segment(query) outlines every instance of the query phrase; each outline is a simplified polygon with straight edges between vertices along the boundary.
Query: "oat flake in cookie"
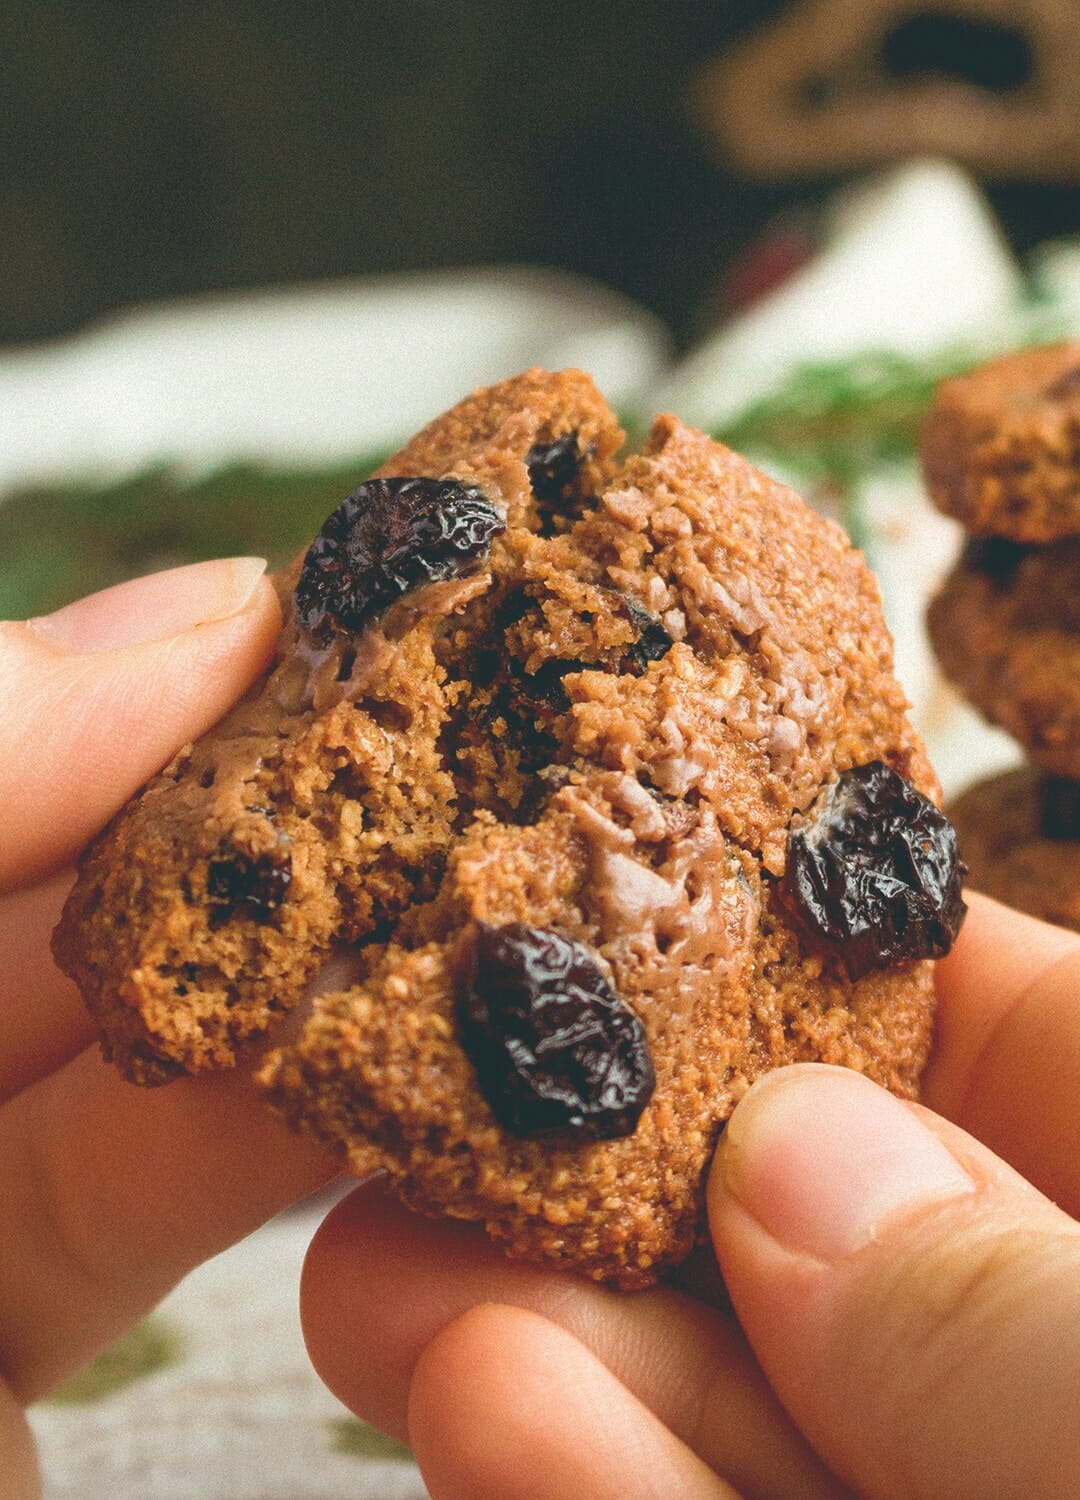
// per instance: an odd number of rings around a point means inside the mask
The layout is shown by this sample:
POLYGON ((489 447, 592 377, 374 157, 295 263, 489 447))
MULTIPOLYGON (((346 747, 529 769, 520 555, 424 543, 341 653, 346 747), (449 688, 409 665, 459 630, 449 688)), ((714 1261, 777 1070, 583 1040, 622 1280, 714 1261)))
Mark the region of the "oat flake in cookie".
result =
POLYGON ((472 396, 428 427, 336 511, 312 549, 279 580, 287 619, 270 674, 208 737, 180 754, 90 848, 55 942, 59 960, 79 981, 119 1067, 143 1083, 222 1065, 303 999, 309 1008, 294 1040, 268 1053, 258 1077, 270 1100, 292 1123, 345 1150, 357 1173, 383 1168, 405 1200, 424 1212, 480 1221, 511 1255, 554 1262, 627 1288, 646 1285, 689 1252, 702 1232, 704 1176, 724 1119, 761 1070, 797 1059, 849 1064, 902 1095, 914 1096, 931 1037, 932 964, 960 921, 959 864, 935 810, 938 788, 895 678, 876 583, 841 531, 729 450, 664 416, 639 454, 616 458, 623 434, 585 375, 533 371, 472 396), (784 878, 795 846, 814 850, 808 884, 784 878), (829 909, 831 873, 841 869, 848 907, 841 923, 829 909), (870 811, 852 831, 841 812, 846 805, 870 811))

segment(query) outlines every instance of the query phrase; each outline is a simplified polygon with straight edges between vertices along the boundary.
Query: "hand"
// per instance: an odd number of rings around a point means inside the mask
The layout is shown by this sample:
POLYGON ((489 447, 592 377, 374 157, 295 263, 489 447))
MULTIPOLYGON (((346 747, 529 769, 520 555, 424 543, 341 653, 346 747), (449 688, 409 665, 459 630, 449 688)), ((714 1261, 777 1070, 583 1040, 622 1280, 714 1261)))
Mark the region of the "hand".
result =
POLYGON ((215 723, 267 662, 281 620, 276 598, 258 559, 239 559, 174 570, 95 595, 38 622, 0 624, 0 809, 0 1281, 0 1490, 11 1500, 26 1500, 40 1493, 31 1441, 19 1408, 44 1394, 144 1314, 188 1271, 336 1173, 336 1162, 277 1123, 239 1076, 189 1080, 153 1091, 134 1089, 99 1059, 93 1026, 74 987, 52 965, 48 943, 72 877, 64 867, 125 800, 181 746, 215 723))
POLYGON ((976 897, 955 953, 939 966, 939 1033, 921 1107, 903 1104, 852 1072, 810 1065, 781 1070, 760 1081, 738 1106, 726 1130, 709 1183, 710 1224, 717 1258, 745 1335, 722 1308, 669 1289, 625 1297, 545 1270, 510 1265, 472 1229, 415 1221, 372 1187, 360 1188, 333 1211, 310 1247, 301 1305, 311 1354, 326 1382, 356 1412, 412 1442, 435 1500, 605 1500, 863 1496, 871 1500, 1049 1499, 1080 1492, 1080 1230, 1072 1217, 1080 1210, 1080 940, 976 897))

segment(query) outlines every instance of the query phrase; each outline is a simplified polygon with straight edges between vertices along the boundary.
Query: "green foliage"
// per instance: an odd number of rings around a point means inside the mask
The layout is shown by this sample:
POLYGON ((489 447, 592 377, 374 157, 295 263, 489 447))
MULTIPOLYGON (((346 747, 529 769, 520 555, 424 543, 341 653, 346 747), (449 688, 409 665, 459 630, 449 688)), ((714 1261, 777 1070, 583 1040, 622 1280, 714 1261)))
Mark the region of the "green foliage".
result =
POLYGON ((369 1459, 398 1462, 412 1462, 412 1453, 407 1447, 368 1424, 354 1417, 346 1417, 331 1420, 327 1425, 331 1435, 331 1448, 334 1453, 369 1459))
POLYGON ((309 540, 338 501, 378 464, 371 456, 347 464, 305 471, 273 471, 239 464, 194 479, 168 467, 151 469, 111 485, 28 490, 13 494, 0 507, 0 618, 20 618, 49 611, 78 596, 147 571, 221 555, 264 555, 277 568, 309 540))
POLYGON ((96 1402, 160 1370, 176 1364, 183 1353, 182 1340, 178 1332, 162 1318, 153 1316, 143 1320, 94 1360, 56 1390, 49 1398, 50 1403, 62 1405, 82 1405, 96 1402))
POLYGON ((961 373, 1006 348, 1045 342, 1060 333, 1057 315, 1035 310, 1010 327, 998 344, 950 348, 918 359, 884 351, 869 351, 844 359, 797 366, 784 382, 713 433, 726 444, 789 476, 813 498, 832 501, 856 544, 865 541, 866 524, 860 510, 859 483, 866 475, 886 467, 911 463, 915 459, 919 427, 940 380, 961 373))
MULTIPOLYGON (((154 468, 107 486, 80 485, 22 491, 0 503, 0 619, 46 612, 80 595, 140 573, 214 556, 257 553, 277 568, 310 539, 335 504, 378 464, 380 456, 367 456, 350 463, 292 472, 236 464, 195 478, 169 467, 154 468)), ((1008 347, 1044 342, 1061 334, 1061 314, 1034 301, 1000 332, 994 344, 950 349, 919 360, 883 351, 798 366, 783 383, 713 433, 732 447, 792 479, 816 503, 840 516, 856 544, 865 545, 868 530, 860 506, 860 483, 869 472, 914 460, 918 429, 938 382, 1008 347)))
POLYGON ((971 367, 979 357, 971 352, 953 351, 933 358, 917 360, 886 352, 868 352, 849 359, 798 366, 781 386, 766 395, 714 434, 733 448, 752 455, 765 466, 787 473, 814 498, 832 501, 854 542, 864 545, 867 527, 859 505, 859 480, 883 467, 907 462, 914 458, 919 425, 929 406, 938 381, 971 367))

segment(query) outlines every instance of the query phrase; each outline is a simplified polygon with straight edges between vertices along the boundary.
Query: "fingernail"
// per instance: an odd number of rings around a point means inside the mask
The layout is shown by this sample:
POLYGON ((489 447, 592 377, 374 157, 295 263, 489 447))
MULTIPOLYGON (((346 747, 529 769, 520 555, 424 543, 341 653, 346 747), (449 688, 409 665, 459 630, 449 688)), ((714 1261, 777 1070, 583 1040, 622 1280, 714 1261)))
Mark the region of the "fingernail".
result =
POLYGON ((201 562, 137 578, 82 598, 49 615, 27 620, 27 626, 62 651, 80 654, 113 650, 170 638, 201 625, 223 621, 240 612, 250 600, 267 566, 264 558, 242 557, 201 562))
POLYGON ((891 1222, 937 1202, 975 1190, 971 1178, 912 1110, 873 1083, 849 1070, 810 1064, 786 1068, 764 1076, 737 1106, 724 1135, 721 1165, 723 1185, 776 1241, 791 1250, 828 1262, 847 1256, 879 1238, 891 1222))

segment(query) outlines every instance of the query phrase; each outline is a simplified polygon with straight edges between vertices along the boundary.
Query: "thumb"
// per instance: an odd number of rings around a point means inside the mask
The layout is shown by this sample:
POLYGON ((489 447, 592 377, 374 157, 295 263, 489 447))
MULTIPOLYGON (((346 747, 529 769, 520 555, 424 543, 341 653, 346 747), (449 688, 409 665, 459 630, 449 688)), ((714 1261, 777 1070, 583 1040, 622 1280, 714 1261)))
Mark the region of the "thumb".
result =
POLYGON ((766 1375, 802 1431, 837 1475, 866 1500, 1009 1500, 1051 1500, 1080 1487, 1080 1228, 971 1137, 922 1108, 902 1103, 852 1071, 805 1064, 768 1075, 751 1090, 732 1115, 710 1184, 710 1218, 720 1264, 737 1312, 766 1375))
POLYGON ((137 579, 80 600, 50 615, 26 622, 0 622, 0 700, 6 705, 0 726, 0 807, 4 810, 0 842, 0 892, 35 880, 70 859, 136 789, 167 762, 181 745, 204 732, 227 710, 269 658, 281 615, 261 558, 236 558, 200 563, 137 579))

